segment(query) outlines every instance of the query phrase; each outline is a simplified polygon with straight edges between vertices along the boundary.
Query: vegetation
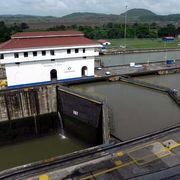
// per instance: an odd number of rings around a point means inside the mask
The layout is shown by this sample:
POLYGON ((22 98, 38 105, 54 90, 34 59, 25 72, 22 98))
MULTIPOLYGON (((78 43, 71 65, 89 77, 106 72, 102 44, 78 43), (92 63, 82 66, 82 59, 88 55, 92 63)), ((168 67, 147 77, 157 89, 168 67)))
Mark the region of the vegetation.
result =
MULTIPOLYGON (((19 24, 23 22, 25 22, 29 25, 30 29, 35 29, 44 30, 51 27, 56 26, 62 26, 60 25, 70 26, 74 24, 85 26, 101 26, 104 24, 112 23, 116 24, 118 23, 123 24, 124 22, 125 13, 119 14, 121 15, 112 14, 90 13, 86 12, 82 12, 80 13, 76 12, 62 17, 45 16, 41 16, 19 15, 0 15, 0 21, 4 21, 9 26, 14 25, 14 23, 19 24)), ((179 23, 180 21, 180 14, 174 14, 162 16, 163 15, 158 15, 146 9, 132 9, 127 11, 127 20, 129 24, 140 23, 146 23, 150 24, 154 22, 155 22, 161 26, 165 26, 164 25, 169 23, 170 22, 175 25, 179 23)))
MULTIPOLYGON (((88 24, 93 24, 94 22, 94 25, 103 24, 101 23, 106 24, 110 22, 117 23, 122 23, 124 22, 124 18, 126 13, 123 13, 119 15, 108 14, 92 13, 84 12, 86 13, 73 13, 71 14, 60 18, 64 23, 68 22, 69 23, 74 23, 78 24, 80 22, 87 25, 88 24)), ((146 9, 132 9, 127 11, 128 21, 130 23, 135 23, 135 22, 139 23, 143 22, 144 23, 151 23, 156 22, 159 24, 161 24, 167 22, 171 22, 175 23, 178 21, 180 21, 180 14, 162 15, 158 15, 146 9)))
POLYGON ((2 21, 0 23, 0 42, 3 42, 9 40, 11 35, 17 32, 22 32, 24 30, 29 28, 29 27, 26 23, 16 24, 13 25, 9 27, 2 21))
MULTIPOLYGON (((70 26, 66 26, 62 25, 47 29, 50 30, 66 30, 73 29, 81 31, 85 34, 86 37, 94 39, 116 39, 123 38, 124 36, 124 24, 109 23, 101 26, 80 26, 74 25, 70 26)), ((169 24, 163 27, 161 27, 157 24, 155 23, 149 24, 145 23, 133 23, 135 24, 127 25, 127 38, 160 38, 166 36, 176 36, 180 34, 180 27, 176 28, 173 24, 169 24)))
MULTIPOLYGON (((11 35, 17 32, 27 31, 42 31, 49 30, 53 31, 64 30, 76 30, 80 31, 84 33, 86 37, 94 39, 111 39, 112 43, 112 47, 118 47, 124 43, 122 39, 124 38, 124 19, 125 13, 118 15, 112 15, 93 13, 74 13, 60 18, 54 17, 28 16, 21 15, 13 16, 0 16, 0 42, 3 42, 9 39, 11 35), (37 25, 38 29, 34 29, 37 25)), ((165 36, 178 36, 180 33, 180 26, 177 28, 178 21, 180 21, 180 15, 176 14, 177 15, 160 16, 148 10, 142 9, 132 9, 127 12, 128 16, 127 31, 127 44, 129 48, 161 48, 165 46, 165 43, 159 39, 165 36), (171 19, 172 24, 164 23, 169 21, 171 19)), ((178 42, 174 41, 176 42, 166 43, 167 47, 178 47, 178 42)))
MULTIPOLYGON (((163 41, 161 41, 163 40, 159 38, 157 39, 142 39, 133 38, 129 39, 126 39, 126 44, 128 49, 150 49, 154 48, 152 49, 165 48, 180 48, 178 40, 173 41, 171 42, 167 42, 167 43, 163 41)), ((125 44, 125 43, 124 39, 110 39, 111 44, 111 48, 119 48, 120 46, 125 44)))

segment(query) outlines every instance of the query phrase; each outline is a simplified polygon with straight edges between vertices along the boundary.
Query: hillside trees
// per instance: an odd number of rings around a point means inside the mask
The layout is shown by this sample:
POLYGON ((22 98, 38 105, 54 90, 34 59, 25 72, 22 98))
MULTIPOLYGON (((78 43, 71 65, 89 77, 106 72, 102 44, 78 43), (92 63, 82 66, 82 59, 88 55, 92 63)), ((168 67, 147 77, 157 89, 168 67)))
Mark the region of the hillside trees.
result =
POLYGON ((24 30, 29 28, 28 24, 27 23, 23 23, 17 24, 16 23, 10 26, 8 26, 3 22, 5 21, 0 21, 0 42, 2 42, 6 41, 10 39, 11 35, 17 32, 22 32, 24 30))
POLYGON ((10 37, 10 32, 11 32, 9 28, 7 27, 3 21, 1 21, 0 24, 0 42, 3 42, 9 39, 10 37))
MULTIPOLYGON (((80 25, 80 26, 76 24, 68 26, 63 25, 57 26, 51 27, 53 28, 48 28, 47 31, 56 31, 61 30, 59 31, 70 30, 76 30, 80 31, 84 33, 86 37, 93 39, 111 39, 124 38, 124 24, 112 23, 107 23, 107 24, 96 26, 84 26, 80 25)), ((169 24, 162 27, 155 23, 147 24, 149 23, 136 23, 132 24, 128 24, 127 27, 127 38, 160 38, 166 36, 176 36, 180 34, 180 27, 176 27, 172 24, 169 24)), ((14 24, 10 26, 7 26, 2 20, 0 23, 0 42, 3 42, 9 39, 11 35, 17 32, 19 32, 26 31, 29 27, 27 23, 14 24)))
POLYGON ((172 24, 168 24, 168 25, 159 29, 158 33, 159 37, 168 36, 175 36, 176 34, 176 27, 172 24))
MULTIPOLYGON (((124 24, 110 23, 108 23, 101 26, 80 26, 76 25, 66 26, 57 26, 53 28, 47 29, 50 30, 67 30, 71 29, 78 30, 84 33, 86 37, 94 39, 111 39, 124 38, 124 24)), ((127 38, 160 38, 166 36, 178 36, 176 35, 180 34, 180 27, 178 27, 176 28, 173 24, 169 24, 163 27, 161 27, 156 23, 150 23, 152 24, 144 23, 133 23, 135 24, 131 24, 127 25, 127 38)))

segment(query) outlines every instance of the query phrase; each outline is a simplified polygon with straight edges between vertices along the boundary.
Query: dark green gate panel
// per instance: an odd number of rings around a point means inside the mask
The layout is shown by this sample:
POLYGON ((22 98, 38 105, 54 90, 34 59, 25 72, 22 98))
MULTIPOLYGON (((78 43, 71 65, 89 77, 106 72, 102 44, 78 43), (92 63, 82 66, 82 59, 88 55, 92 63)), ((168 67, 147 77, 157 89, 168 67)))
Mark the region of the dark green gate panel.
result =
POLYGON ((79 94, 74 93, 66 91, 65 91, 62 89, 58 89, 58 106, 61 113, 70 117, 75 118, 79 120, 96 128, 97 128, 100 120, 102 119, 101 114, 102 109, 102 105, 101 103, 86 97, 82 96, 79 94))

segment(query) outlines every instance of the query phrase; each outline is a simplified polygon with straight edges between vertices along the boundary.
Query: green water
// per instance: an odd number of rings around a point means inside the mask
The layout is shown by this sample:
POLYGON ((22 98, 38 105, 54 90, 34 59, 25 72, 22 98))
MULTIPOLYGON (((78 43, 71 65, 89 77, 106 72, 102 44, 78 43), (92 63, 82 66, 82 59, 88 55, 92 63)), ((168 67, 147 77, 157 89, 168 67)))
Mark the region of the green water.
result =
POLYGON ((139 63, 144 63, 151 62, 164 61, 166 57, 166 59, 172 59, 179 60, 180 55, 180 51, 172 51, 168 52, 157 52, 139 53, 126 54, 110 55, 100 56, 100 60, 101 59, 105 66, 110 66, 121 65, 128 64, 132 62, 139 63))
POLYGON ((76 151, 86 148, 89 146, 83 142, 69 135, 68 135, 66 139, 62 139, 58 134, 54 135, 37 139, 31 140, 14 145, 4 146, 5 147, 0 147, 0 170, 8 169, 14 167, 41 160, 44 160, 53 157, 62 155, 76 151))
POLYGON ((110 109, 110 114, 111 120, 110 124, 111 128, 111 133, 119 139, 124 141, 151 133, 176 125, 180 123, 180 110, 178 106, 174 102, 171 98, 165 94, 155 91, 144 88, 141 88, 137 86, 130 85, 126 83, 116 82, 103 82, 99 83, 92 83, 74 86, 72 88, 82 92, 91 94, 93 96, 98 96, 106 100, 110 109))
POLYGON ((178 90, 178 94, 180 97, 180 73, 176 73, 178 74, 162 75, 157 75, 145 76, 135 78, 146 82, 147 82, 155 84, 166 87, 173 89, 174 89, 178 90))

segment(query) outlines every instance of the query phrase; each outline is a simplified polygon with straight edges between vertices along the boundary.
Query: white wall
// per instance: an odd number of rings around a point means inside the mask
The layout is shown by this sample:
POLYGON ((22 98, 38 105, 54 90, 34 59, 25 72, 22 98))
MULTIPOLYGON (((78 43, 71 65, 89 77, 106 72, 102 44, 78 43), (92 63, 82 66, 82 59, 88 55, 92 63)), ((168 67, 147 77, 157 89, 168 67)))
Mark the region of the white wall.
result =
POLYGON ((87 71, 87 75, 90 76, 94 76, 94 57, 87 57, 86 59, 80 58, 68 59, 59 59, 55 61, 47 60, 49 61, 44 61, 26 62, 20 63, 19 65, 14 63, 12 64, 6 64, 6 71, 8 83, 8 86, 12 86, 19 85, 34 83, 42 82, 51 81, 50 76, 50 72, 52 69, 56 69, 57 71, 58 80, 60 80, 72 78, 79 78, 82 76, 81 71, 83 66, 87 66, 88 70, 87 71))
POLYGON ((56 59, 73 58, 82 57, 86 56, 87 57, 97 56, 100 54, 97 52, 95 52, 95 48, 93 47, 85 47, 86 50, 84 54, 83 52, 83 48, 76 48, 80 50, 79 51, 78 53, 75 53, 75 48, 77 47, 69 47, 70 50, 71 48, 71 53, 69 54, 67 54, 67 49, 69 48, 63 49, 55 49, 55 55, 51 55, 50 53, 50 49, 47 49, 49 48, 39 50, 35 49, 30 49, 19 51, 20 52, 16 51, 19 53, 19 58, 15 58, 14 55, 15 52, 8 53, 4 53, 4 59, 2 60, 1 61, 2 64, 5 64, 17 62, 21 62, 38 61, 42 61, 52 59, 56 59), (44 50, 46 51, 46 55, 44 56, 42 56, 42 50, 44 50), (32 52, 34 51, 37 51, 37 56, 33 56, 32 52), (28 57, 24 57, 24 52, 28 52, 28 57))

